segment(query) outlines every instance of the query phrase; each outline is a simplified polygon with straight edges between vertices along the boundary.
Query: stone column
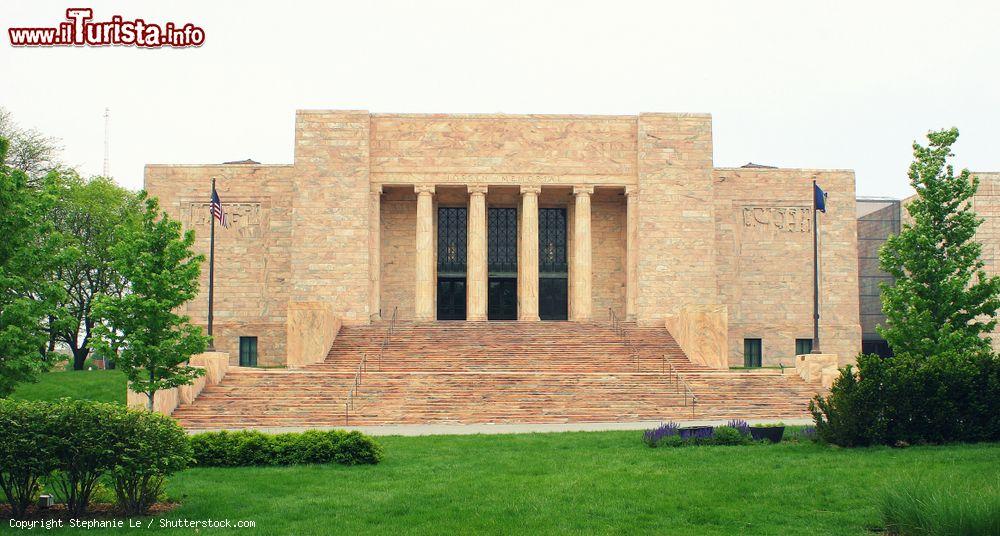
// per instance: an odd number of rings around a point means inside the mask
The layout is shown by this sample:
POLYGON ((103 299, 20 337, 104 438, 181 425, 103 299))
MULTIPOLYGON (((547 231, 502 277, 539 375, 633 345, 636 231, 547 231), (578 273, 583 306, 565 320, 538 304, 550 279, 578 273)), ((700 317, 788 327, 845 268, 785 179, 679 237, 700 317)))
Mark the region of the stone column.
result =
POLYGON ((435 283, 434 278, 433 195, 435 190, 434 186, 418 186, 414 187, 417 194, 416 238, 415 265, 415 319, 419 321, 431 321, 435 319, 435 283))
POLYGON ((488 190, 488 186, 468 186, 469 197, 468 216, 467 259, 467 321, 487 321, 488 288, 487 225, 486 194, 488 190))
POLYGON ((636 321, 636 313, 637 282, 638 260, 638 189, 633 186, 625 186, 626 204, 626 264, 625 268, 626 280, 625 319, 629 321, 636 321))
POLYGON ((381 306, 380 294, 381 290, 380 274, 381 270, 381 244, 380 231, 381 225, 380 206, 382 190, 382 184, 371 186, 369 201, 370 230, 369 235, 369 319, 375 322, 381 318, 380 310, 381 306))
POLYGON ((522 321, 539 321, 539 266, 538 251, 539 241, 538 232, 539 224, 538 195, 542 188, 535 186, 522 186, 520 190, 522 197, 520 232, 521 236, 518 263, 518 319, 522 321))
POLYGON ((590 197, 595 188, 588 186, 577 186, 572 189, 575 199, 574 222, 573 285, 573 321, 590 321, 592 317, 592 255, 591 232, 591 201, 590 197))

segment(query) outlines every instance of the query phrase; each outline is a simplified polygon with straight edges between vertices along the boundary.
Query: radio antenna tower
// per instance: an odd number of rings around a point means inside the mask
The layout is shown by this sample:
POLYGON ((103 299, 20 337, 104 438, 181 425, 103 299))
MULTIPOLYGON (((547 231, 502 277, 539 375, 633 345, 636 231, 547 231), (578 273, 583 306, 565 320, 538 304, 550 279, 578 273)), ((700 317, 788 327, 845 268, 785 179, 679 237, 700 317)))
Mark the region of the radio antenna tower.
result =
POLYGON ((110 177, 110 111, 106 106, 104 114, 105 123, 104 128, 105 129, 104 136, 104 150, 103 173, 104 178, 110 177))

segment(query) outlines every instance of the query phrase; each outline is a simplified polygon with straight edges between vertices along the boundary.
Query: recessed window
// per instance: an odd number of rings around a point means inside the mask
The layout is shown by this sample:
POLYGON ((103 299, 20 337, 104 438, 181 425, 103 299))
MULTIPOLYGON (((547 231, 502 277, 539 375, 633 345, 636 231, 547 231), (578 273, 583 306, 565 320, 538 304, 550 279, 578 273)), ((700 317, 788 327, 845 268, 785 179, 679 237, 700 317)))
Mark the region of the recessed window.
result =
POLYGON ((240 337, 239 354, 239 364, 243 367, 257 367, 257 337, 244 336, 246 337, 240 337))
POLYGON ((744 367, 762 367, 762 340, 758 338, 746 338, 744 341, 744 367))
POLYGON ((796 339, 795 344, 795 355, 799 355, 808 354, 812 352, 812 345, 813 341, 810 337, 805 339, 796 339))

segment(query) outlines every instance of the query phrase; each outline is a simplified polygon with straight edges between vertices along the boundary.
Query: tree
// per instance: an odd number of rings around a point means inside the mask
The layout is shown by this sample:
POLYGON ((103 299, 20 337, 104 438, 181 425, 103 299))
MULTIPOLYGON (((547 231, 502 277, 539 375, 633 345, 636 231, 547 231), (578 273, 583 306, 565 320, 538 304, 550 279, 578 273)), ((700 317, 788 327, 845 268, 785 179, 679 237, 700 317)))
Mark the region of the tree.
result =
POLYGON ((1000 436, 1000 364, 988 338, 996 324, 995 316, 1000 305, 1000 279, 986 275, 975 233, 982 220, 975 215, 971 202, 979 183, 966 169, 956 175, 948 161, 959 131, 952 129, 928 133, 929 146, 913 145, 915 157, 908 174, 918 196, 906 206, 913 223, 906 223, 898 235, 890 237, 880 251, 881 268, 896 278, 894 286, 882 285, 882 304, 888 323, 879 329, 896 355, 887 359, 874 354, 857 356, 857 372, 850 366, 842 370, 827 397, 817 397, 810 405, 820 438, 844 446, 878 444, 997 440, 1000 436))
POLYGON ((983 355, 992 353, 989 336, 996 325, 996 314, 1000 304, 1000 278, 987 276, 980 256, 982 247, 973 237, 983 220, 977 217, 969 203, 978 189, 979 181, 965 168, 957 176, 947 159, 952 156, 951 147, 958 137, 958 129, 951 129, 928 133, 930 144, 926 147, 913 143, 915 159, 909 170, 910 182, 918 196, 906 206, 913 223, 905 224, 899 234, 889 238, 879 253, 881 268, 895 278, 895 284, 882 286, 882 305, 888 324, 878 330, 897 354, 916 356, 936 356, 955 351, 983 355))
POLYGON ((43 134, 36 130, 22 128, 14 120, 11 113, 0 106, 0 137, 5 138, 9 141, 9 147, 5 156, 0 162, 11 168, 20 170, 26 174, 29 185, 35 186, 49 172, 60 167, 58 155, 61 151, 58 140, 43 134))
POLYGON ((55 267, 52 278, 64 290, 50 324, 51 340, 65 343, 73 353, 73 366, 75 370, 82 370, 91 351, 90 342, 97 319, 93 313, 93 306, 96 298, 103 295, 121 296, 125 289, 125 282, 121 273, 113 266, 113 246, 122 241, 128 230, 137 225, 140 209, 135 195, 106 178, 82 179, 77 174, 51 174, 46 179, 46 187, 51 190, 56 200, 48 214, 49 220, 66 235, 66 243, 61 260, 55 267))
POLYGON ((191 356, 204 351, 209 338, 203 335, 201 328, 190 324, 188 317, 174 312, 197 295, 200 267, 205 257, 192 252, 195 237, 193 231, 182 232, 179 222, 160 212, 157 200, 140 191, 139 198, 145 208, 138 226, 125 232, 124 239, 113 247, 113 265, 124 277, 128 290, 120 296, 105 295, 97 297, 94 309, 96 316, 103 320, 95 328, 95 348, 107 355, 118 355, 117 364, 126 372, 132 391, 146 393, 151 411, 157 391, 191 383, 197 377, 204 373, 203 369, 186 365, 191 356))
POLYGON ((57 234, 53 232, 44 215, 51 200, 45 195, 29 187, 27 174, 20 170, 2 165, 8 149, 8 141, 0 137, 0 246, 0 397, 7 397, 18 383, 32 381, 46 367, 39 349, 44 349, 46 338, 45 322, 58 296, 58 289, 45 281, 45 275, 55 255, 57 234))

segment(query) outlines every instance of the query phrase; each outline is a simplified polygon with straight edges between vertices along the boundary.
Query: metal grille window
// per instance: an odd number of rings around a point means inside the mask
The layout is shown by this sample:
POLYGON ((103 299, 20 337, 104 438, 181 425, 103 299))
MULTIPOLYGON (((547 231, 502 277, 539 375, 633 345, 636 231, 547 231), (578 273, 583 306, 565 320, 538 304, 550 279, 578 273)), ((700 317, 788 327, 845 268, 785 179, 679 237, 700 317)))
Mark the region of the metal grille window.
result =
POLYGON ((467 265, 467 209, 463 207, 438 207, 438 247, 437 258, 439 275, 465 275, 467 265))
POLYGON ((566 210, 562 208, 541 208, 539 212, 539 272, 545 274, 561 274, 565 275, 568 271, 567 254, 567 241, 566 210))
POLYGON ((513 208, 488 208, 488 264, 490 276, 516 276, 517 270, 517 210, 513 208))
POLYGON ((239 338, 239 364, 243 367, 257 367, 257 337, 253 336, 245 336, 239 338))
POLYGON ((758 338, 748 338, 744 340, 744 367, 762 367, 762 340, 758 338))
POLYGON ((812 352, 812 345, 813 341, 810 337, 805 339, 796 339, 795 344, 795 349, 796 355, 808 354, 812 352))

